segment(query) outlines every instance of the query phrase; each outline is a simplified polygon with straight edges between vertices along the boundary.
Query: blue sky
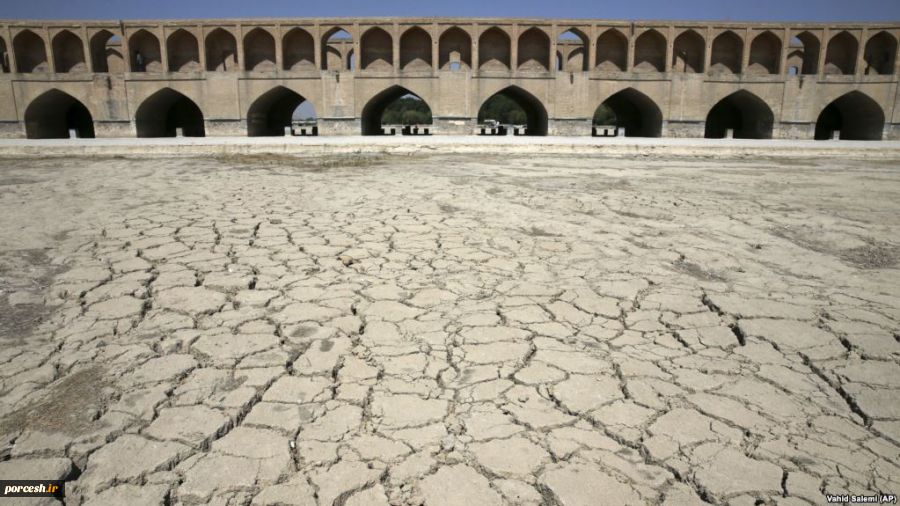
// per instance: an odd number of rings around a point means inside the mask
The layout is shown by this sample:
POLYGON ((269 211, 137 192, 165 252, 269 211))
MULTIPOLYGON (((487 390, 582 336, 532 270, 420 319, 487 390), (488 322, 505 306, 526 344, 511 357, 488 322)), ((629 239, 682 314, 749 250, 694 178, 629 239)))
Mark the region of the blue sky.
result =
POLYGON ((648 19, 815 21, 900 21, 900 0, 578 0, 339 0, 331 1, 301 0, 1 0, 0 18, 75 19, 134 19, 234 17, 338 17, 367 16, 448 16, 631 19, 639 20, 648 19))

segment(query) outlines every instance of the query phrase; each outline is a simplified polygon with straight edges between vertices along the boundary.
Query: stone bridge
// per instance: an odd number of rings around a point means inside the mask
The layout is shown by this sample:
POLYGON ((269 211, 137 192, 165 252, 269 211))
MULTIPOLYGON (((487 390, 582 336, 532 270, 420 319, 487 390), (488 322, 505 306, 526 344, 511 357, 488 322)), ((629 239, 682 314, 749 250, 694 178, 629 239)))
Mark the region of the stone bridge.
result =
POLYGON ((479 109, 492 95, 504 94, 526 110, 528 135, 591 135, 594 111, 603 103, 615 113, 617 124, 627 136, 858 139, 900 139, 900 100, 897 53, 900 23, 846 23, 842 24, 435 18, 321 19, 323 18, 135 21, 0 21, 0 137, 67 138, 72 130, 82 137, 233 136, 283 135, 297 106, 308 100, 317 114, 319 135, 377 134, 383 109, 397 98, 412 93, 426 102, 433 114, 432 134, 475 134, 479 109))

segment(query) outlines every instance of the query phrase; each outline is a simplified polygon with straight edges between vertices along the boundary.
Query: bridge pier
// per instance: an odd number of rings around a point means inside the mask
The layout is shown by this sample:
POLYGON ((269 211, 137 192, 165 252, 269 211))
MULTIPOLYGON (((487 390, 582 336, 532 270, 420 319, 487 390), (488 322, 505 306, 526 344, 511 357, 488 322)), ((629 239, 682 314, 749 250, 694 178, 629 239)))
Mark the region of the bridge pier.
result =
POLYGON ((548 123, 548 135, 555 136, 591 136, 592 118, 562 119, 549 118, 548 123))
POLYGON ((338 136, 359 135, 361 131, 361 120, 358 118, 333 118, 321 117, 317 119, 318 133, 321 136, 338 136))
POLYGON ((443 117, 433 116, 432 135, 471 135, 474 130, 477 126, 477 118, 455 117, 443 117))

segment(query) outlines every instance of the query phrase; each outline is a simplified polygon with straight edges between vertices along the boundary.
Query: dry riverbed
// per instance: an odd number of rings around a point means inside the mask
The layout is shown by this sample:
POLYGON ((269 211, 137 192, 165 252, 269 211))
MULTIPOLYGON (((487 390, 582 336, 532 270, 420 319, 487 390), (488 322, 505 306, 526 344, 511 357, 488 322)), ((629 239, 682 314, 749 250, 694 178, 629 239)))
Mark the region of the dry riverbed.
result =
POLYGON ((788 160, 463 156, 293 158, 261 155, 220 158, 148 158, 0 159, 0 479, 69 478, 67 504, 525 505, 670 504, 820 504, 825 494, 900 493, 900 163, 894 161, 788 160))

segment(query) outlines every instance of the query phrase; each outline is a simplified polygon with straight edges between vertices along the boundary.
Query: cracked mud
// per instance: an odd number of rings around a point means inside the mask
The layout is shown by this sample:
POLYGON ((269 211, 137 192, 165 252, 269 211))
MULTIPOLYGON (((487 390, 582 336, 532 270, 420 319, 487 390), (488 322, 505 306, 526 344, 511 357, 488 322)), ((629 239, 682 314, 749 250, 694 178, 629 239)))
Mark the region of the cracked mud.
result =
POLYGON ((894 164, 854 161, 718 160, 437 156, 406 158, 304 160, 294 158, 3 160, 0 188, 0 477, 69 479, 67 504, 130 504, 376 505, 819 504, 828 493, 900 492, 900 270, 900 177, 894 164))

